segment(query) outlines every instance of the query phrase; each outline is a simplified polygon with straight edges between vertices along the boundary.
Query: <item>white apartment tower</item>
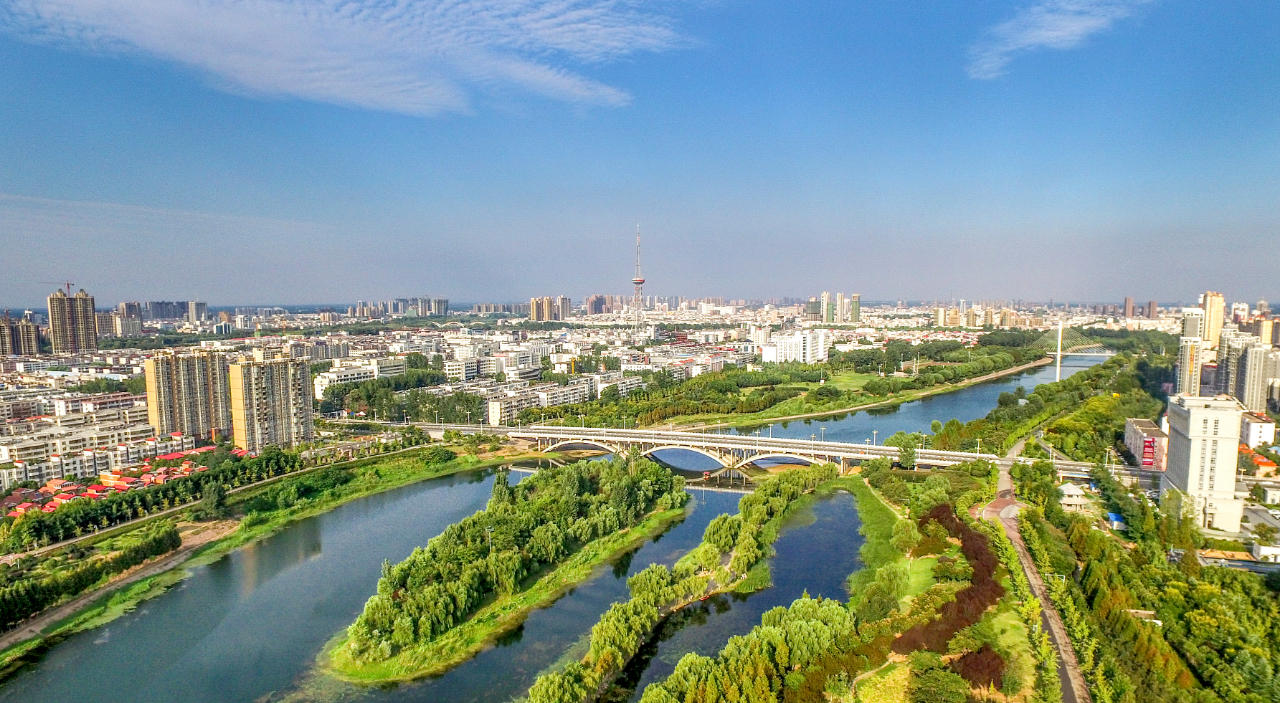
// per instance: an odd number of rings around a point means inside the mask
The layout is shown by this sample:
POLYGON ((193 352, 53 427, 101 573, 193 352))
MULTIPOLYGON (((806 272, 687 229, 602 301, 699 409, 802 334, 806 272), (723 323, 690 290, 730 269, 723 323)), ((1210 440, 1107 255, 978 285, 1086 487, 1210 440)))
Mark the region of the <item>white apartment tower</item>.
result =
POLYGON ((312 407, 313 398, 308 359, 280 358, 260 361, 242 360, 230 365, 229 373, 232 423, 235 443, 239 448, 258 453, 268 446, 293 447, 313 439, 312 407))
POLYGON ((1171 398, 1168 409, 1169 437, 1166 472, 1162 477, 1162 491, 1173 487, 1191 497, 1201 526, 1235 533, 1240 530, 1244 501, 1235 493, 1237 452, 1243 406, 1230 396, 1196 397, 1179 394, 1171 398))

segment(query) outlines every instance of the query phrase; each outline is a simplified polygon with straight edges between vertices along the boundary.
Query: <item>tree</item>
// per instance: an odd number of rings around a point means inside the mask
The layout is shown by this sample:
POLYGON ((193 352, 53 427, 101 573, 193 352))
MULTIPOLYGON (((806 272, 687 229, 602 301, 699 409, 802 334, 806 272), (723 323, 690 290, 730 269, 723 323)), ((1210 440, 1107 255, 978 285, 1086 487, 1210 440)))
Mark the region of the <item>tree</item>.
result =
POLYGON ((891 546, 896 550, 904 554, 908 554, 918 545, 922 538, 913 521, 909 520, 901 520, 894 524, 892 536, 890 542, 891 546))
POLYGON ((1262 523, 1252 527, 1251 532, 1260 545, 1269 545, 1273 543, 1280 530, 1271 525, 1266 523, 1262 523))
POLYGON ((225 488, 220 481, 211 481, 202 494, 201 501, 198 508, 198 512, 202 518, 208 520, 217 519, 225 516, 227 511, 226 500, 227 493, 225 488))

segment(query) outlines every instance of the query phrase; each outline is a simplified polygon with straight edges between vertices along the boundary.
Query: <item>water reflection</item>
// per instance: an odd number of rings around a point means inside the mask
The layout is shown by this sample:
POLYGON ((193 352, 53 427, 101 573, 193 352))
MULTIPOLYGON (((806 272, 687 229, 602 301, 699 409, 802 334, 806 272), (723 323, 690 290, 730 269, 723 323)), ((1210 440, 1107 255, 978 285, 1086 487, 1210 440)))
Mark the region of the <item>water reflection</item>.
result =
MULTIPOLYGON (((946 393, 908 402, 818 418, 807 418, 757 426, 720 430, 749 436, 758 431, 762 437, 773 436, 794 439, 824 438, 833 441, 860 443, 883 440, 897 431, 930 433, 933 420, 945 422, 953 418, 966 422, 983 417, 995 407, 1000 393, 1022 386, 1031 391, 1037 385, 1055 380, 1055 369, 1051 365, 946 393)), ((1062 378, 1106 360, 1098 357, 1066 357, 1062 365, 1062 378)))
POLYGON ((770 561, 773 586, 750 595, 722 594, 685 608, 662 624, 657 635, 629 665, 605 699, 613 703, 638 700, 645 686, 670 675, 681 657, 690 652, 714 657, 731 636, 744 634, 757 625, 764 612, 779 605, 787 605, 807 591, 810 595, 845 599, 844 580, 861 566, 859 552, 864 540, 858 532, 860 524, 853 495, 841 492, 815 503, 810 511, 792 516, 773 545, 777 553, 770 561))

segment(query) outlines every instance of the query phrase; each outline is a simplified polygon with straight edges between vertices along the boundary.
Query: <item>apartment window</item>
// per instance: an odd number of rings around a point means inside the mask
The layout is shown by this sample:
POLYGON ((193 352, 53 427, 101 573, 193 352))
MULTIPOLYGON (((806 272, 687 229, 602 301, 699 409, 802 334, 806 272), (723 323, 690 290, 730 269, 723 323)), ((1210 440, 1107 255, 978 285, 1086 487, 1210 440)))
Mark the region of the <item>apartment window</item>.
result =
POLYGON ((1216 465, 1218 441, 1213 439, 1210 454, 1209 485, 1209 489, 1213 491, 1216 472, 1216 465))
POLYGON ((1219 433, 1219 429, 1220 419, 1214 419, 1213 431, 1213 435, 1217 436, 1219 433))
POLYGON ((1198 477, 1198 486, 1202 491, 1204 488, 1204 479, 1206 463, 1206 456, 1207 444, 1202 442, 1200 445, 1200 457, 1198 477))
POLYGON ((1208 431, 1208 423, 1209 421, 1207 417, 1202 420, 1202 433, 1207 435, 1208 431))

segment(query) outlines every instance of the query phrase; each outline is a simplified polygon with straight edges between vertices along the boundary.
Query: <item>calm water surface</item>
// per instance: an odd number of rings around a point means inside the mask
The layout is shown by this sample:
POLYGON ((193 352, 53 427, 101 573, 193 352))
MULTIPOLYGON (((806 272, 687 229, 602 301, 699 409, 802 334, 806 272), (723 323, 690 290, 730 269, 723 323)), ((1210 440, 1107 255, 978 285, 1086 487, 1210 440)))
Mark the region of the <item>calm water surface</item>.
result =
MULTIPOLYGON (((399 561, 450 524, 484 507, 491 492, 491 473, 475 472, 427 481, 355 501, 323 515, 298 522, 274 536, 197 569, 177 587, 104 627, 76 635, 53 647, 42 659, 0 686, 0 702, 129 701, 167 703, 233 703, 285 699, 499 702, 521 695, 536 676, 582 639, 606 608, 627 596, 625 578, 653 562, 670 563, 698 543, 706 524, 717 514, 736 511, 737 494, 696 491, 690 516, 529 618, 500 644, 439 678, 386 690, 354 688, 314 674, 314 662, 325 642, 354 619, 375 587, 382 560, 399 561)), ((639 688, 668 674, 684 652, 716 653, 731 635, 747 632, 767 609, 788 603, 803 593, 844 598, 843 579, 858 567, 858 520, 851 495, 841 494, 818 502, 809 516, 798 516, 779 538, 772 564, 774 586, 749 597, 717 597, 694 607, 662 631, 662 639, 627 672, 639 688)), ((877 429, 881 439, 896 431, 927 431, 932 420, 970 420, 987 414, 1000 392, 1053 379, 1051 367, 900 406, 896 412, 876 416, 863 412, 842 419, 774 424, 772 431, 788 437, 807 437, 825 426, 827 439, 861 442, 877 429)), ((658 457, 680 468, 697 472, 713 467, 701 455, 675 450, 658 457)), ((1063 376, 1090 365, 1091 360, 1064 363, 1063 376)))
POLYGON ((397 701, 505 701, 524 692, 536 676, 585 634, 612 602, 626 598, 625 578, 653 562, 670 563, 698 544, 707 523, 717 514, 736 511, 737 494, 694 491, 691 516, 610 566, 547 608, 532 613, 523 626, 500 644, 441 677, 388 690, 353 688, 313 674, 315 659, 325 642, 357 616, 367 598, 373 593, 383 559, 399 561, 450 524, 484 507, 492 489, 491 471, 436 479, 351 502, 323 515, 298 522, 274 536, 193 571, 193 575, 172 590, 102 628, 72 636, 0 688, 0 701, 245 702, 289 698, 301 700, 383 699, 397 701))
MULTIPOLYGON (((985 416, 996 406, 999 394, 1022 386, 1030 393, 1036 385, 1055 381, 1055 367, 1048 365, 1020 374, 1004 377, 956 391, 904 403, 895 408, 875 409, 854 413, 839 419, 808 419, 777 423, 761 428, 761 436, 774 436, 796 439, 823 438, 833 441, 864 443, 874 439, 878 442, 899 431, 930 433, 932 420, 945 422, 953 418, 965 423, 985 416)), ((1062 366, 1062 377, 1066 378, 1105 359, 1098 357, 1065 357, 1062 366)))
POLYGON ((680 658, 690 652, 714 657, 731 636, 745 634, 760 623, 761 614, 775 607, 788 605, 807 591, 810 596, 847 599, 844 583, 847 576, 862 567, 859 551, 864 541, 858 530, 860 525, 854 497, 845 491, 815 502, 811 510, 795 515, 787 524, 774 544, 776 555, 770 561, 773 586, 746 596, 721 595, 685 609, 659 630, 659 641, 634 661, 624 675, 626 687, 632 689, 630 700, 639 700, 645 686, 671 674, 680 658))

